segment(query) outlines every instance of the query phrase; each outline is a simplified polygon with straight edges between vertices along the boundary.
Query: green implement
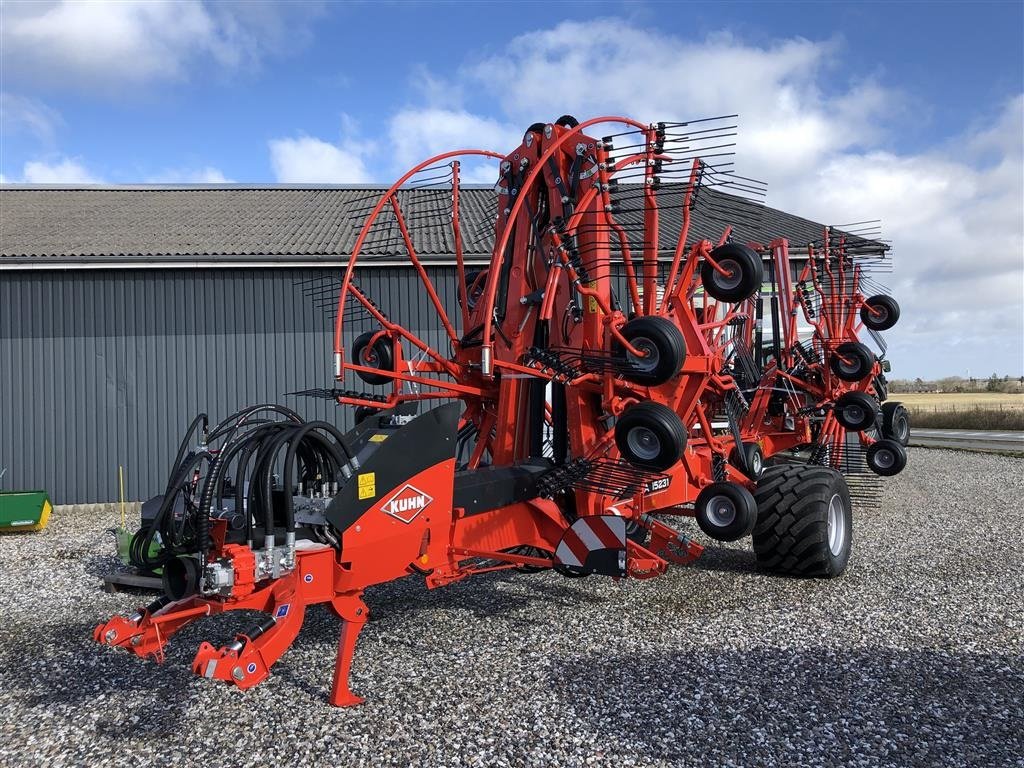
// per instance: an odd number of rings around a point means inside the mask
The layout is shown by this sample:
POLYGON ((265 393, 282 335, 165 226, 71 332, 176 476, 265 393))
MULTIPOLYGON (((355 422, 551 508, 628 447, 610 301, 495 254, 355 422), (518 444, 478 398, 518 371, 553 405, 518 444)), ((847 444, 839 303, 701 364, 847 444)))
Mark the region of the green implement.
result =
POLYGON ((49 519, 53 507, 46 491, 0 491, 0 533, 15 532, 40 531, 45 527, 49 519))

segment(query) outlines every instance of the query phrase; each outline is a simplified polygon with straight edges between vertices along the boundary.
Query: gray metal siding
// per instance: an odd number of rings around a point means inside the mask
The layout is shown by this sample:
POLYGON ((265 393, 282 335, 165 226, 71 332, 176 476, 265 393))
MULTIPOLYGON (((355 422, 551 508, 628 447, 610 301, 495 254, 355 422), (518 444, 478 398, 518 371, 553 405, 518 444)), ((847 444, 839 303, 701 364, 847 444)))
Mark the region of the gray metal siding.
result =
MULTIPOLYGON (((337 283, 339 269, 325 269, 70 271, 66 272, 0 272, 0 468, 9 467, 0 488, 46 488, 56 503, 103 502, 117 499, 117 465, 125 466, 128 499, 146 498, 161 489, 182 432, 195 414, 205 410, 216 421, 247 405, 270 401, 289 405, 308 418, 323 418, 346 429, 352 419, 348 411, 327 400, 284 396, 294 390, 333 386, 331 306, 318 307, 307 286, 323 284, 326 297, 337 283)), ((429 344, 444 344, 433 308, 422 291, 415 271, 407 268, 376 268, 360 274, 360 284, 393 319, 419 332, 429 344)), ((430 268, 450 314, 457 308, 453 267, 430 268)), ((347 326, 346 338, 369 327, 366 323, 347 326)), ((343 385, 353 389, 374 389, 353 380, 343 385)))

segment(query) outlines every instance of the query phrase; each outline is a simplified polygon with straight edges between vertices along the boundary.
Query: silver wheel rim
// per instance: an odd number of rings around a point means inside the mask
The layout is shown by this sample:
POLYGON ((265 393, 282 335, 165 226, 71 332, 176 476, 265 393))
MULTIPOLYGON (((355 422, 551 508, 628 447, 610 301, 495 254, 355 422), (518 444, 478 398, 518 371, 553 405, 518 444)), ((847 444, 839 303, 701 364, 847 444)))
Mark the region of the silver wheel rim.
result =
POLYGON ((760 451, 754 451, 751 462, 751 471, 755 477, 761 474, 763 467, 763 460, 760 451))
POLYGON ((735 521, 737 514, 736 506, 729 497, 722 495, 716 495, 709 500, 706 506, 706 516, 709 522, 716 527, 723 528, 731 524, 735 521))
POLYGON ((726 276, 715 270, 715 281, 720 288, 726 290, 734 289, 739 286, 742 279, 742 272, 740 264, 733 259, 725 259, 717 261, 717 265, 731 274, 726 276))
POLYGON ((906 418, 899 418, 897 421, 897 436, 902 441, 907 439, 909 432, 909 426, 906 418))
POLYGON ((848 362, 844 359, 840 358, 838 362, 841 370, 846 374, 851 375, 857 372, 859 368, 856 361, 852 362, 848 362))
POLYGON ((852 425, 859 425, 865 420, 866 412, 860 405, 847 405, 843 410, 843 414, 846 421, 852 425))
POLYGON ((883 469, 890 469, 895 465, 896 461, 894 452, 886 448, 882 448, 874 453, 873 458, 876 467, 883 469))
POLYGON ((660 358, 659 352, 657 346, 649 339, 645 337, 638 337, 630 340, 630 344, 639 350, 645 353, 644 357, 640 357, 630 354, 629 357, 631 362, 635 369, 641 372, 649 373, 655 370, 659 364, 660 358))
POLYGON ((839 494, 834 494, 829 501, 827 517, 827 532, 829 549, 833 556, 838 556, 842 550, 846 540, 846 522, 843 503, 839 494))
POLYGON ((638 459, 645 461, 651 461, 657 458, 661 452, 661 443, 654 431, 644 426, 637 426, 628 431, 626 441, 631 453, 638 459))
POLYGON ((872 322, 879 325, 883 324, 887 321, 889 314, 887 308, 881 304, 876 304, 871 307, 873 313, 871 316, 872 322))

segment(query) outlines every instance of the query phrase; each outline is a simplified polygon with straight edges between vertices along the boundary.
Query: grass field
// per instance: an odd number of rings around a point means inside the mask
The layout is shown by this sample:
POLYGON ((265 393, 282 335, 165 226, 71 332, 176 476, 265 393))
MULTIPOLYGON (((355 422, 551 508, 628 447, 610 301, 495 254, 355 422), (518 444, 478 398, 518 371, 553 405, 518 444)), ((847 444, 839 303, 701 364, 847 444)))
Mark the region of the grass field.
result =
POLYGON ((986 393, 952 393, 930 394, 892 393, 890 399, 901 402, 911 411, 912 425, 924 428, 992 430, 1024 430, 1024 394, 986 393))
POLYGON ((890 399, 901 402, 910 410, 932 410, 973 409, 982 408, 1019 410, 1024 411, 1024 394, 986 393, 890 393, 890 399))

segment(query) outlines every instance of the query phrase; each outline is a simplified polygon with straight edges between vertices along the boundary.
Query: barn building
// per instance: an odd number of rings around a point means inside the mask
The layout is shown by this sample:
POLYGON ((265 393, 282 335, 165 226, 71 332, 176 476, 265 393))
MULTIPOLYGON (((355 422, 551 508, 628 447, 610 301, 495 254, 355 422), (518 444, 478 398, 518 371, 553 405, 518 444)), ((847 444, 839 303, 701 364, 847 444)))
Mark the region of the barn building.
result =
MULTIPOLYGON (((332 333, 340 265, 348 258, 366 213, 382 189, 332 186, 223 186, 41 187, 8 185, 0 188, 0 465, 2 489, 47 489, 57 504, 115 501, 118 465, 125 466, 128 499, 145 498, 161 490, 181 432, 200 410, 217 420, 248 404, 280 401, 310 418, 323 418, 347 428, 352 415, 329 400, 295 396, 288 393, 332 385, 332 333)), ((358 282, 392 318, 429 340, 438 330, 417 274, 401 251, 384 249, 362 263, 358 282)), ((736 239, 765 243, 784 236, 796 247, 821 238, 821 224, 707 189, 729 208, 736 239)), ((463 230, 478 234, 465 243, 467 263, 487 263, 495 213, 495 194, 490 188, 462 189, 463 230)), ((445 305, 454 313, 457 297, 452 238, 425 234, 413 238, 445 305)), ((440 211, 437 190, 408 190, 402 207, 415 216, 440 211)), ((695 209, 690 239, 719 239, 723 222, 695 209)), ((671 252, 682 218, 669 210, 663 218, 664 251, 671 252)))

